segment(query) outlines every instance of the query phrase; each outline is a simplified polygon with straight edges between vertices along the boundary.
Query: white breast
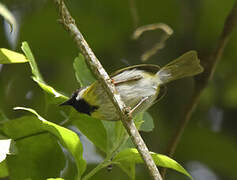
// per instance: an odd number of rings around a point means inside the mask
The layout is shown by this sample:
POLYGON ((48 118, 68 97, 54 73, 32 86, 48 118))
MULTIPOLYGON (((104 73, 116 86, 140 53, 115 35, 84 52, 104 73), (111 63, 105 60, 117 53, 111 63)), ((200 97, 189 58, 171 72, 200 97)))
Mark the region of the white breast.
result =
POLYGON ((138 104, 141 100, 142 99, 146 97, 152 97, 156 98, 157 93, 159 86, 159 79, 154 77, 156 76, 152 76, 148 73, 142 70, 138 70, 134 69, 132 70, 125 71, 118 75, 113 78, 116 83, 116 79, 120 80, 121 79, 129 78, 138 76, 142 76, 142 78, 138 80, 130 81, 123 83, 118 84, 116 87, 126 105, 132 108, 133 107, 138 104))
MULTIPOLYGON (((122 99, 126 105, 132 109, 144 98, 148 99, 132 114, 134 115, 139 112, 147 110, 153 103, 157 96, 159 91, 159 86, 160 82, 157 77, 146 72, 142 70, 132 69, 133 70, 128 70, 121 73, 113 77, 113 79, 115 82, 116 88, 122 99), (131 78, 141 76, 141 78, 136 80, 131 80, 131 78), (129 82, 125 80, 130 79, 129 82), (116 82, 122 82, 117 84, 116 82)), ((87 94, 87 96, 91 96, 96 97, 97 101, 99 107, 96 111, 92 113, 92 116, 100 119, 109 120, 120 120, 116 110, 113 105, 103 88, 99 84, 98 88, 94 89, 93 94, 87 94)))

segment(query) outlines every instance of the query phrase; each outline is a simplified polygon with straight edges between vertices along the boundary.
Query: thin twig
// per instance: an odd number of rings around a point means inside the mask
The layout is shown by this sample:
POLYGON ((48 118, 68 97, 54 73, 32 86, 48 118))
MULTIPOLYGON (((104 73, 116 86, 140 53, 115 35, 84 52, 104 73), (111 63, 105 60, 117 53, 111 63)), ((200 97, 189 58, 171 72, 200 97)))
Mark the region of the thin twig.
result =
POLYGON ((84 56, 89 67, 91 68, 92 72, 101 84, 113 103, 119 114, 122 122, 127 131, 131 138, 134 144, 137 148, 145 163, 148 169, 151 176, 156 180, 162 180, 161 176, 152 158, 146 145, 140 135, 132 119, 129 115, 129 109, 125 105, 117 91, 115 87, 111 82, 111 80, 106 71, 105 71, 93 52, 83 37, 81 33, 77 27, 74 20, 71 16, 64 3, 62 0, 54 0, 59 9, 59 11, 61 18, 61 22, 68 31, 72 36, 81 52, 84 56))
MULTIPOLYGON (((168 147, 167 153, 171 158, 174 154, 177 146, 183 133, 185 128, 189 121, 199 101, 200 97, 201 94, 208 84, 209 82, 213 77, 216 67, 222 56, 225 47, 229 40, 231 34, 233 30, 237 24, 237 1, 236 1, 231 11, 227 17, 221 34, 218 41, 217 45, 215 49, 208 58, 201 61, 202 65, 203 65, 205 70, 202 74, 198 75, 195 79, 195 87, 192 98, 188 104, 181 122, 174 135, 169 146, 168 147)), ((163 169, 162 174, 162 175, 164 179, 166 169, 163 169)))
POLYGON ((159 29, 163 31, 163 33, 161 37, 160 36, 160 41, 156 43, 153 47, 142 54, 141 59, 144 63, 146 61, 155 54, 156 54, 158 50, 163 49, 165 47, 165 43, 168 38, 173 34, 173 31, 171 27, 164 23, 156 23, 152 24, 146 25, 136 28, 134 32, 132 37, 133 39, 137 39, 144 33, 148 31, 152 31, 157 30, 159 29))

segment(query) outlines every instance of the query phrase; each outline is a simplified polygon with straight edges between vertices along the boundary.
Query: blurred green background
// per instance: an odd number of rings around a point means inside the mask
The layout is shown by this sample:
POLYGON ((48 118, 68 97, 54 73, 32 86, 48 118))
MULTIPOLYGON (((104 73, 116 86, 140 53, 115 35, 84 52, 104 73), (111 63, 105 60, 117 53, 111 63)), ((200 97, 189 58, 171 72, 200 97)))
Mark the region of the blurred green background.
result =
MULTIPOLYGON (((184 133, 175 155, 174 159, 185 167, 196 180, 233 180, 237 179, 236 167, 237 163, 237 124, 236 120, 237 112, 237 60, 237 30, 235 30, 224 52, 213 79, 205 90, 194 114, 184 133)), ((11 49, 16 46, 16 51, 20 51, 20 45, 22 41, 28 41, 45 81, 56 89, 70 96, 73 91, 79 87, 75 77, 72 62, 79 52, 74 42, 58 21, 58 15, 53 1, 39 0, 1 0, 16 16, 19 23, 19 32, 15 41, 9 43, 12 39, 7 32, 6 23, 1 18, 0 39, 0 47, 11 49)), ((189 50, 197 50, 201 60, 210 54, 215 47, 226 17, 234 4, 234 0, 223 1, 209 0, 173 0, 159 1, 153 0, 147 1, 137 0, 136 3, 139 20, 139 26, 161 22, 168 24, 174 30, 174 34, 167 40, 165 48, 157 52, 147 63, 163 65, 174 59, 189 50)), ((66 3, 85 38, 105 68, 109 73, 126 66, 141 63, 140 56, 146 50, 152 47, 159 39, 161 35, 161 31, 146 32, 140 40, 132 40, 131 36, 134 30, 129 1, 125 0, 118 1, 104 0, 99 1, 93 0, 70 0, 66 3)), ((51 106, 46 113, 44 105, 45 98, 43 91, 30 77, 32 73, 28 64, 14 64, 12 65, 0 65, 0 109, 10 118, 20 117, 23 113, 13 111, 13 107, 18 106, 30 107, 38 111, 41 115, 54 122, 59 122, 64 119, 58 106, 51 106)), ((193 81, 191 77, 173 82, 168 85, 168 93, 160 102, 148 110, 154 118, 155 128, 151 133, 141 133, 150 150, 159 153, 165 153, 166 148, 176 128, 180 122, 182 113, 189 100, 193 90, 193 81)), ((110 173, 105 169, 91 179, 128 179, 127 175, 115 166, 110 173)), ((138 165, 136 179, 148 179, 149 175, 143 165, 138 165)), ((187 178, 176 172, 168 170, 167 180, 187 178)), ((89 169, 95 166, 92 162, 89 169)))

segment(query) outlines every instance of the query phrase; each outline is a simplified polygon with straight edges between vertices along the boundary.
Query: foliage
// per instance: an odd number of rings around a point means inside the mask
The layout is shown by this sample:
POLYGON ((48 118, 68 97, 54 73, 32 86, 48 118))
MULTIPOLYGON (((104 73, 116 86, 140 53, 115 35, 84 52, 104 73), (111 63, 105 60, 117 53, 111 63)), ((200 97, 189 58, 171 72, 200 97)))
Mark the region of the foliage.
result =
MULTIPOLYGON (((37 117, 23 111, 13 111, 13 107, 20 106, 29 107, 49 121, 64 128, 71 129, 78 134, 83 146, 83 157, 88 163, 83 177, 96 167, 95 161, 91 162, 85 155, 92 156, 85 144, 81 134, 87 134, 88 139, 96 146, 95 154, 106 158, 106 152, 116 148, 120 142, 121 146, 120 152, 133 147, 129 138, 126 142, 120 141, 124 136, 122 126, 118 123, 112 125, 105 122, 92 119, 85 115, 80 115, 70 108, 62 108, 57 105, 66 99, 76 88, 87 85, 87 80, 83 78, 81 83, 75 75, 76 62, 75 58, 78 54, 78 50, 70 37, 57 21, 58 18, 52 1, 42 0, 2 0, 1 2, 8 10, 14 14, 19 25, 19 32, 16 43, 16 52, 26 57, 20 49, 21 45, 19 42, 26 40, 31 44, 42 79, 38 80, 32 72, 28 62, 17 64, 10 64, 9 58, 2 54, 0 58, 5 57, 5 63, 0 65, 0 128, 8 121, 23 120, 28 117, 34 121, 39 121, 37 117), (93 129, 93 124, 98 127, 97 131, 93 129), (82 119, 82 121, 75 121, 76 117, 82 119), (112 136, 115 128, 117 136, 112 136), (115 127, 108 131, 110 125, 115 127), (87 133, 87 127, 91 131, 87 133)), ((173 158, 187 169, 194 179, 207 178, 206 173, 219 180, 224 179, 237 180, 236 164, 237 140, 236 132, 237 124, 236 118, 237 114, 237 77, 236 73, 237 59, 236 45, 237 39, 237 32, 235 29, 224 51, 223 57, 218 65, 213 79, 202 94, 196 110, 183 135, 173 158), (193 162, 200 162, 201 167, 194 166, 193 162)), ((165 42, 165 47, 146 62, 162 66, 190 49, 195 49, 198 53, 200 60, 204 63, 211 51, 215 48, 226 17, 232 8, 235 1, 184 1, 180 2, 171 0, 165 1, 158 1, 152 0, 148 2, 142 1, 135 1, 138 15, 138 26, 163 22, 169 25, 174 31, 173 35, 165 42)), ((141 55, 151 49, 161 38, 164 33, 159 30, 146 32, 137 40, 130 39, 134 30, 129 1, 89 1, 72 0, 65 1, 85 38, 105 68, 107 72, 111 73, 123 67, 141 63, 141 55)), ((57 178, 72 179, 77 176, 77 166, 71 154, 62 144, 57 137, 48 132, 15 141, 17 155, 7 155, 7 159, 0 163, 0 178, 9 176, 9 172, 16 174, 15 178, 27 169, 35 175, 33 179, 57 178), (11 169, 7 168, 12 165, 11 169)), ((149 127, 149 133, 142 131, 141 135, 151 151, 165 154, 168 143, 173 135, 180 121, 194 88, 194 82, 190 77, 167 85, 167 94, 163 99, 149 109, 148 113, 152 118, 152 123, 141 124, 140 130, 149 127)), ((90 179, 124 179, 136 173, 136 179, 140 180, 149 178, 147 171, 142 164, 135 165, 123 163, 123 167, 114 163, 112 171, 108 172, 105 166, 112 161, 108 160, 100 171, 90 179)), ((13 36, 6 27, 8 23, 0 11, 1 16, 0 23, 0 47, 9 50, 11 46, 8 41, 8 35, 13 36)), ((184 179, 183 175, 172 170, 168 170, 166 180, 174 179, 179 180, 184 179)), ((0 130, 0 139, 8 139, 7 135, 0 130)), ((17 60, 29 61, 21 58, 17 60)), ((17 27, 13 25, 13 30, 17 27)), ((79 76, 84 77, 81 73, 79 76)))
MULTIPOLYGON (((86 163, 82 156, 83 152, 83 148, 78 135, 72 131, 61 126, 46 120, 33 109, 22 107, 16 107, 15 110, 26 110, 37 116, 25 116, 2 123, 1 128, 1 133, 17 142, 16 146, 22 149, 19 153, 6 159, 8 169, 11 170, 10 177, 14 179, 19 177, 23 178, 32 177, 35 179, 48 176, 43 173, 39 175, 36 175, 45 169, 44 168, 36 170, 32 163, 30 174, 23 173, 19 164, 24 164, 26 156, 24 149, 30 145, 26 143, 33 143, 29 140, 36 140, 43 137, 44 141, 44 144, 48 144, 47 139, 48 133, 54 136, 59 142, 71 155, 77 167, 77 172, 75 177, 68 173, 62 177, 66 179, 70 179, 81 178, 86 168, 86 163)), ((97 171, 111 164, 118 164, 133 180, 135 177, 135 169, 131 175, 127 168, 134 168, 136 163, 143 163, 137 151, 127 148, 129 147, 125 145, 129 138, 121 122, 103 122, 98 119, 93 119, 92 117, 73 111, 71 111, 67 118, 70 123, 76 127, 96 146, 105 153, 106 157, 104 161, 98 167, 97 171)), ((42 89, 48 94, 54 95, 54 99, 60 97, 59 102, 67 99, 65 96, 59 93, 45 83, 39 71, 33 55, 27 43, 23 41, 22 48, 26 56, 27 62, 29 61, 33 76, 33 80, 37 82, 42 89)), ((80 55, 75 60, 74 66, 77 78, 82 83, 82 75, 86 79, 81 86, 87 85, 94 80, 86 66, 82 55, 80 55), (81 67, 80 64, 84 64, 81 67)), ((152 153, 154 159, 157 165, 160 166, 174 169, 192 178, 177 162, 163 155, 152 153)), ((135 119, 138 129, 141 125, 143 131, 151 131, 153 128, 153 121, 151 116, 146 112, 143 116, 143 114, 138 115, 135 119)), ((28 159, 36 160, 35 151, 41 153, 43 152, 35 147, 31 148, 31 151, 26 151, 31 153, 31 157, 28 159)), ((10 56, 14 53, 10 52, 6 54, 10 61, 14 63, 11 59, 14 59, 15 56, 10 56)), ((87 179, 93 175, 94 171, 93 171, 85 175, 84 179, 87 179)), ((5 159, 8 152, 8 151, 1 152, 5 159)), ((4 163, 2 175, 4 176, 6 167, 4 163)), ((43 147, 43 151, 50 147, 43 147)), ((48 101, 53 101, 49 97, 48 101)), ((58 170, 52 169, 56 173, 58 170)), ((51 142, 53 139, 49 138, 51 142)), ((46 155, 49 156, 50 152, 46 155)))

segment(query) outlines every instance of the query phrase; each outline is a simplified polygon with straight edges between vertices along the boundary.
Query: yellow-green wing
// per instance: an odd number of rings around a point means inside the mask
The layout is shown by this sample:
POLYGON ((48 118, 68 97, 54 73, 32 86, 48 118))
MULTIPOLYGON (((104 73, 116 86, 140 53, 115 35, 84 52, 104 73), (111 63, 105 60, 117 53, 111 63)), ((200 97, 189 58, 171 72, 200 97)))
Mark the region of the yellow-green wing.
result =
POLYGON ((135 68, 138 69, 147 71, 155 74, 156 73, 160 70, 160 66, 151 64, 138 64, 140 65, 135 65, 123 68, 119 70, 118 70, 111 74, 111 78, 112 77, 127 70, 130 70, 135 68))

